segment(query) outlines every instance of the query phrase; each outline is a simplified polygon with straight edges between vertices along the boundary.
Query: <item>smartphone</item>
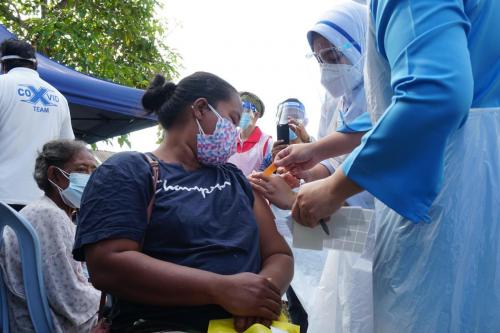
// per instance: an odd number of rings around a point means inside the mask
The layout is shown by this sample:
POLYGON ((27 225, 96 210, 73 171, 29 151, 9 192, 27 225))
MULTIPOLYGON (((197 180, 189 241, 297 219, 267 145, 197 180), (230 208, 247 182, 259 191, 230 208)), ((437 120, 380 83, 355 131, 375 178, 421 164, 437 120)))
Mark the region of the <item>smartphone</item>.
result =
POLYGON ((278 124, 277 127, 277 140, 283 140, 283 143, 288 144, 290 143, 289 134, 289 127, 288 123, 284 123, 286 124, 278 124))

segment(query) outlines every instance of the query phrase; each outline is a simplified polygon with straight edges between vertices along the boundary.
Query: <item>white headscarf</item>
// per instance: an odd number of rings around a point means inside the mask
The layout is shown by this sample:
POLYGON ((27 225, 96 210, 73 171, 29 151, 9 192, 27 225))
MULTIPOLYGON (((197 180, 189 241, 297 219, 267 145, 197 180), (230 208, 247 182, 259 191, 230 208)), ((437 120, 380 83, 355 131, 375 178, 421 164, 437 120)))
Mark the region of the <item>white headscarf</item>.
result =
POLYGON ((352 52, 346 52, 346 55, 351 63, 355 64, 360 60, 365 52, 365 44, 367 33, 367 6, 349 0, 339 2, 335 5, 334 9, 328 11, 321 15, 316 24, 308 31, 307 36, 311 49, 313 49, 313 33, 316 32, 328 40, 332 44, 340 48, 348 43, 353 46, 352 52))
MULTIPOLYGON (((311 48, 313 51, 313 39, 314 33, 317 33, 339 48, 344 49, 346 45, 351 45, 343 53, 351 63, 356 65, 361 71, 364 66, 364 59, 366 38, 368 29, 368 13, 366 5, 347 0, 336 3, 334 8, 322 14, 315 25, 308 31, 307 36, 311 48)), ((363 83, 360 86, 340 98, 340 108, 346 123, 349 123, 367 111, 365 93, 363 83)))

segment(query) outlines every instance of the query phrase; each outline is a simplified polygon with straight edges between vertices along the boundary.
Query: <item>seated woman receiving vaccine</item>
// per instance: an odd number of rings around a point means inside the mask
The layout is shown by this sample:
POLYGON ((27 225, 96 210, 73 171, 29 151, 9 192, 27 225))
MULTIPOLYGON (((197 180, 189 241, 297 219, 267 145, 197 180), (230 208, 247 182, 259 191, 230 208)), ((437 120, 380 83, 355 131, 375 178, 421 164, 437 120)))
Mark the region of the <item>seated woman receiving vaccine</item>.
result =
POLYGON ((152 169, 142 153, 118 153, 100 166, 91 178, 83 199, 78 225, 74 254, 77 259, 87 261, 92 282, 98 288, 112 294, 114 303, 111 312, 112 332, 134 332, 145 328, 164 331, 206 332, 209 320, 234 317, 236 329, 241 332, 256 321, 268 325, 280 314, 282 293, 286 290, 293 276, 293 259, 289 248, 276 229, 273 216, 265 200, 255 194, 241 171, 226 161, 234 153, 238 133, 236 127, 240 120, 242 105, 238 93, 229 83, 210 73, 198 72, 183 79, 176 85, 157 75, 143 97, 144 109, 155 112, 167 133, 161 145, 149 156, 159 162, 159 178, 152 193, 152 169), (151 221, 147 222, 147 207, 154 194, 155 200, 151 221))

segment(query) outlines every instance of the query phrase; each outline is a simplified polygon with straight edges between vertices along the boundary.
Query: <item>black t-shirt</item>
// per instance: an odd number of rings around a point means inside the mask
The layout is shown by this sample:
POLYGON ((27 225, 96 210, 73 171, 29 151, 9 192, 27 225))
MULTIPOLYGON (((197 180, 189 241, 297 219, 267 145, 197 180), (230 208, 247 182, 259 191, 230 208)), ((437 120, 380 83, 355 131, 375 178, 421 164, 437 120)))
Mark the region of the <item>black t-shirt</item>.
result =
MULTIPOLYGON (((144 239, 143 252, 151 257, 181 265, 227 275, 243 272, 259 273, 261 267, 258 228, 253 212, 253 196, 251 188, 243 174, 232 164, 217 166, 204 166, 194 171, 187 171, 180 165, 160 162, 160 173, 156 189, 155 204, 150 225, 147 227, 147 206, 151 197, 151 167, 141 153, 119 153, 110 158, 93 173, 85 190, 78 218, 75 246, 73 252, 75 259, 83 261, 85 245, 108 239, 129 239, 140 242, 144 239)), ((205 329, 209 319, 231 317, 221 307, 213 305, 186 307, 160 307, 135 304, 122 300, 117 300, 120 313, 115 315, 115 321, 143 318, 164 319, 190 323, 205 329)))

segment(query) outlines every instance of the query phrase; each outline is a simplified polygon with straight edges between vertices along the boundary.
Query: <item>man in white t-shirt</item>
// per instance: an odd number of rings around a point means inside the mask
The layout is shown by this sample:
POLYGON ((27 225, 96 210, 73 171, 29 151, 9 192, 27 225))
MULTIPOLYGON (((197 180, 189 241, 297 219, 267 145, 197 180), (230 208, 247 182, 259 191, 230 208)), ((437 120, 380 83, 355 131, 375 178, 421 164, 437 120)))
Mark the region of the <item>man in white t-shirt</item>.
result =
POLYGON ((0 59, 1 69, 0 82, 0 200, 19 210, 25 205, 38 198, 42 195, 34 180, 33 174, 36 156, 46 142, 56 139, 74 139, 68 104, 66 98, 52 86, 40 78, 36 70, 37 66, 35 51, 31 45, 22 41, 10 39, 3 42, 0 46, 0 59))

